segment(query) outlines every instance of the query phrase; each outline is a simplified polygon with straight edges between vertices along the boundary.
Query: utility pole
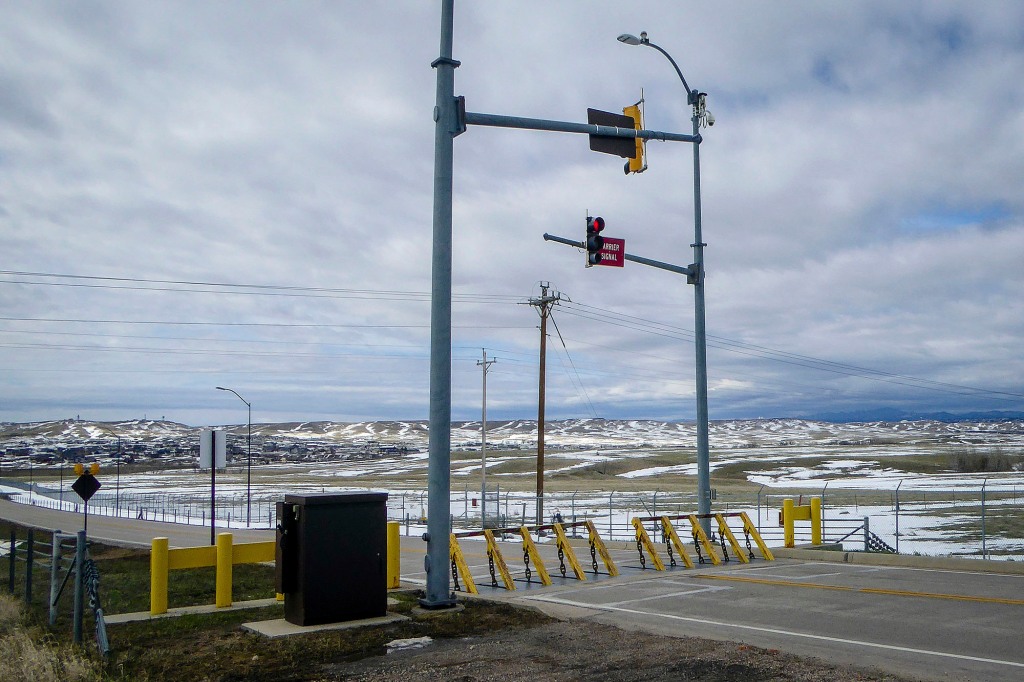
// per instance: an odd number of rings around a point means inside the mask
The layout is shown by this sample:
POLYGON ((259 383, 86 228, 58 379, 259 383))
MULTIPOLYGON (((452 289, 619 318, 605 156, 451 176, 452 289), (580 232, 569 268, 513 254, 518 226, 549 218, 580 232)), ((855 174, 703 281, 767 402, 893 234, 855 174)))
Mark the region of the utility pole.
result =
POLYGON ((496 359, 487 360, 486 350, 482 348, 482 360, 475 363, 482 368, 482 412, 481 427, 482 435, 481 458, 481 528, 486 530, 486 458, 487 436, 487 374, 489 367, 497 361, 496 359))
POLYGON ((529 299, 529 304, 538 308, 541 319, 541 329, 539 366, 538 434, 537 441, 537 465, 536 504, 537 514, 536 523, 541 526, 544 522, 543 499, 544 491, 544 459, 545 445, 544 441, 545 423, 545 398, 547 321, 550 314, 551 307, 561 299, 560 293, 549 294, 550 282, 541 282, 541 297, 529 299))

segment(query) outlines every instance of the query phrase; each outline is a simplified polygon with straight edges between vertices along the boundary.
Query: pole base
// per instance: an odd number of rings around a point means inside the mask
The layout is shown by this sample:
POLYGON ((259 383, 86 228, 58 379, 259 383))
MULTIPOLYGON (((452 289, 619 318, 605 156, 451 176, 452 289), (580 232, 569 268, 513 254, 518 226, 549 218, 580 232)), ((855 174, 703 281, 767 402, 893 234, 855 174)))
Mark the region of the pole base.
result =
POLYGON ((426 610, 437 610, 453 608, 458 605, 453 592, 449 599, 433 601, 426 598, 422 598, 418 600, 420 607, 426 610))

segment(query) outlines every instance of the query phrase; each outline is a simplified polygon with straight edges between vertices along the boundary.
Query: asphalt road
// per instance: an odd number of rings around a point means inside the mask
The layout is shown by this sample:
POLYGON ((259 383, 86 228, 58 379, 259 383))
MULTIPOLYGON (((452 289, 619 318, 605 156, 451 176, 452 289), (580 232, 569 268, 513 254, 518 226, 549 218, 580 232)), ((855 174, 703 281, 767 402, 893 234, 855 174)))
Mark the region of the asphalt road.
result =
MULTIPOLYGON (((580 620, 581 633, 590 620, 645 632, 736 641, 853 665, 872 667, 927 680, 979 680, 1005 682, 1024 680, 1024 650, 1019 641, 1024 628, 1024 575, 984 573, 968 570, 939 570, 784 559, 768 562, 758 559, 749 564, 699 565, 694 569, 670 568, 663 572, 641 567, 636 550, 620 543, 610 552, 622 575, 615 578, 590 572, 590 555, 584 542, 575 552, 587 572, 587 581, 561 577, 555 548, 548 542, 538 545, 554 584, 541 588, 534 569, 533 582, 526 583, 522 542, 500 542, 502 554, 515 579, 516 591, 492 587, 485 545, 481 541, 464 540, 460 543, 481 596, 528 604, 561 616, 580 620)), ((210 543, 210 528, 95 516, 89 516, 90 538, 121 545, 149 546, 153 537, 169 537, 171 546, 196 546, 210 543)), ((0 518, 42 528, 74 532, 82 527, 82 516, 0 501, 0 518)), ((423 584, 424 543, 417 537, 402 537, 402 581, 408 584, 423 584)), ((272 531, 233 531, 236 542, 272 540, 272 531)))
MULTIPOLYGON (((559 615, 654 633, 735 641, 853 665, 871 667, 926 680, 966 680, 1018 682, 1024 678, 1024 649, 1020 643, 1024 625, 1024 576, 987 573, 780 559, 770 563, 757 559, 749 564, 697 565, 696 569, 670 568, 663 572, 641 567, 636 549, 614 549, 611 553, 622 575, 616 578, 590 574, 590 556, 585 544, 575 552, 589 574, 586 582, 561 577, 554 548, 544 544, 541 551, 553 583, 549 588, 526 583, 521 542, 501 543, 502 554, 516 578, 516 591, 492 587, 484 544, 463 539, 461 545, 481 595, 532 605, 559 615)), ((403 545, 403 580, 423 581, 421 542, 411 537, 412 545, 403 545)))
MULTIPOLYGON (((105 543, 125 546, 150 547, 154 537, 168 537, 170 547, 190 547, 210 544, 211 535, 209 526, 196 526, 103 516, 92 512, 88 519, 88 535, 90 539, 105 543)), ((24 525, 71 534, 83 529, 85 521, 84 515, 15 503, 0 499, 0 519, 10 520, 24 525)), ((216 533, 229 531, 234 534, 233 542, 250 542, 274 540, 274 531, 216 528, 216 533)))

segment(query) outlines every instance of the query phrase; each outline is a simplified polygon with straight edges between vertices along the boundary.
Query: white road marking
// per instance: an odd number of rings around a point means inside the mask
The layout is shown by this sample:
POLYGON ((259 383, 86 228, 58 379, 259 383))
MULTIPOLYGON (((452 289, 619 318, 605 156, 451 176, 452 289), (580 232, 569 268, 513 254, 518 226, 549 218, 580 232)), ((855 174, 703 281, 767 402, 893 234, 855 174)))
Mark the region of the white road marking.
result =
POLYGON ((780 629, 725 622, 663 613, 647 612, 640 610, 608 605, 583 603, 555 597, 535 596, 530 595, 524 598, 576 607, 611 611, 643 616, 652 616, 704 625, 774 634, 821 641, 839 643, 894 651, 986 663, 1013 667, 1024 668, 1024 663, 981 657, 879 643, 798 632, 780 629))
POLYGON ((599 605, 598 608, 619 606, 620 604, 635 603, 653 600, 664 599, 701 593, 722 591, 724 589, 732 589, 725 587, 714 587, 710 588, 696 588, 683 591, 660 594, 647 597, 612 602, 599 605))

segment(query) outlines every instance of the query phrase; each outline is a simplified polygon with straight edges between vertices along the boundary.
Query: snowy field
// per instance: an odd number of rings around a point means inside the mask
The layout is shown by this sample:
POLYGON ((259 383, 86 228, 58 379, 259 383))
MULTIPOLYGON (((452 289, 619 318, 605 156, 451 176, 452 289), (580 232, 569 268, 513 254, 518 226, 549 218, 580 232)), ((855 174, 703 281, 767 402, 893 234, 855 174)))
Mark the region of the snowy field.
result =
MULTIPOLYGON (((1017 469, 1024 453, 1024 422, 919 422, 836 424, 798 420, 746 420, 711 424, 712 484, 718 494, 713 511, 747 511, 771 546, 782 544, 777 514, 784 496, 824 498, 826 541, 842 540, 846 549, 863 549, 862 523, 899 552, 1024 560, 1024 472, 1017 469), (963 454, 1009 460, 1008 472, 952 473, 948 463, 963 454)), ((622 540, 632 538, 631 517, 695 512, 694 424, 641 421, 569 420, 549 424, 545 434, 545 522, 557 511, 567 520, 592 518, 603 535, 622 540)), ((273 526, 273 504, 287 493, 315 493, 373 489, 389 492, 389 516, 402 521, 408 534, 422 533, 426 506, 427 442, 424 422, 373 422, 354 424, 315 423, 253 426, 258 443, 301 444, 315 461, 273 461, 262 455, 253 468, 251 505, 246 506, 245 460, 237 458, 216 478, 218 526, 273 526), (380 448, 371 456, 344 454, 371 446, 380 448), (316 447, 334 454, 319 458, 316 447)), ((192 467, 139 472, 126 465, 117 477, 108 463, 99 476, 104 486, 90 505, 90 513, 209 523, 210 475, 192 467)), ((488 423, 487 517, 506 526, 537 522, 534 491, 536 426, 532 421, 488 423)), ((29 448, 55 442, 110 441, 111 433, 134 439, 190 441, 198 430, 162 422, 103 424, 68 422, 24 427, 0 442, 29 448)), ((451 512, 456 529, 481 527, 480 473, 483 467, 479 422, 468 422, 452 428, 451 512)), ((0 491, 15 501, 74 509, 79 501, 69 487, 74 476, 66 466, 62 489, 55 464, 34 467, 35 486, 30 494, 24 473, 0 491)), ((230 438, 244 432, 245 425, 226 427, 230 438)))

